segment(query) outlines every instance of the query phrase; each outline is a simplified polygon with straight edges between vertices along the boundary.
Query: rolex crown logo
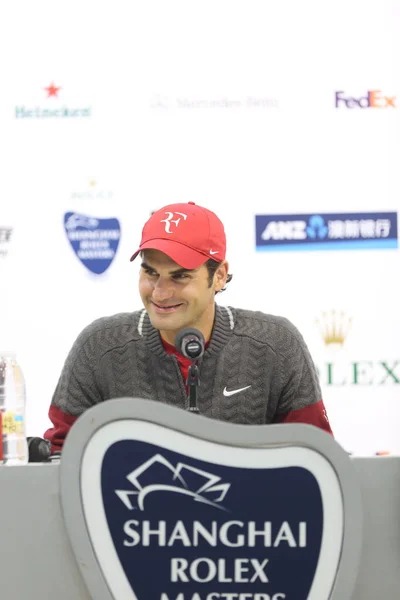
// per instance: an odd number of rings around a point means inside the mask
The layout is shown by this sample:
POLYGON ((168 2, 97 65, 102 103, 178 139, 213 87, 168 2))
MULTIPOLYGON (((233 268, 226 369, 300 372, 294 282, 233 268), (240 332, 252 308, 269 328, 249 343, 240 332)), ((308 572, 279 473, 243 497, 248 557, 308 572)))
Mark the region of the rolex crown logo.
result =
POLYGON ((350 330, 352 322, 352 318, 347 316, 343 311, 330 310, 330 311, 323 312, 320 318, 315 320, 318 326, 326 346, 331 345, 338 345, 343 346, 343 345, 350 330))

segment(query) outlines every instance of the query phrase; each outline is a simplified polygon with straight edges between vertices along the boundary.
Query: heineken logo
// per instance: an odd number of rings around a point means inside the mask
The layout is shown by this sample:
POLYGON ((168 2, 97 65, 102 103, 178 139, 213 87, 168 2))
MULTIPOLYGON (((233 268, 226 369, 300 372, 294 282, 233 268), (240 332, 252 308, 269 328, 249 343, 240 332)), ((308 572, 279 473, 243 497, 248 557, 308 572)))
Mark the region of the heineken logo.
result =
POLYGON ((53 81, 47 86, 42 88, 45 105, 41 101, 32 105, 28 105, 22 104, 15 106, 15 119, 48 119, 87 118, 92 116, 92 107, 89 105, 79 106, 67 104, 64 99, 63 87, 56 85, 53 81))

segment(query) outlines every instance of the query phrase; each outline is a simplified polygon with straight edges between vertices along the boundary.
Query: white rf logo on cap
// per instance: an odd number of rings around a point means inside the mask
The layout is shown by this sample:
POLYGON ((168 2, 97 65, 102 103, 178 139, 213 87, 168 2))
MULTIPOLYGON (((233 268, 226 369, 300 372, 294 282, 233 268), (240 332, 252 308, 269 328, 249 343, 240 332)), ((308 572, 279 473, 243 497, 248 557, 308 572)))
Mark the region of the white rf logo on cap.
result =
POLYGON ((161 223, 165 223, 165 232, 169 234, 175 233, 174 232, 170 230, 170 224, 173 223, 178 227, 179 223, 180 223, 181 219, 180 217, 183 217, 185 221, 187 217, 187 215, 186 214, 178 212, 173 213, 171 212, 167 212, 165 213, 169 216, 167 218, 160 221, 161 223), (173 220, 173 215, 180 215, 177 219, 173 220))

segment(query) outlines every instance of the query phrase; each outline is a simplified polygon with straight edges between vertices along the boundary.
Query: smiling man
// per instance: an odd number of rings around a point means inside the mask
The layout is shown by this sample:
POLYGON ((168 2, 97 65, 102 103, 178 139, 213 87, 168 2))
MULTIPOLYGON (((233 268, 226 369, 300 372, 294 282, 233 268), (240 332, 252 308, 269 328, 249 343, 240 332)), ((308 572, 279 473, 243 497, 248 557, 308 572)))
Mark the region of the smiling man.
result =
POLYGON ((67 358, 51 403, 49 416, 54 426, 47 430, 44 437, 51 441, 53 451, 60 450, 70 427, 80 414, 97 403, 119 397, 136 397, 164 402, 183 409, 187 408, 187 379, 190 361, 179 353, 174 346, 176 336, 182 328, 193 327, 201 331, 206 341, 205 351, 198 363, 201 382, 197 396, 199 412, 205 416, 234 423, 253 424, 300 422, 317 426, 332 434, 323 401, 315 367, 302 336, 293 324, 285 318, 260 312, 217 305, 215 298, 232 278, 226 258, 226 242, 223 224, 212 211, 190 202, 166 206, 155 212, 143 227, 141 244, 130 260, 140 257, 139 291, 145 309, 98 319, 84 329, 75 342, 67 358))
POLYGON ((165 254, 158 250, 143 250, 139 287, 140 294, 148 315, 153 326, 160 331, 162 340, 174 345, 176 334, 184 327, 194 327, 201 330, 206 340, 210 339, 214 321, 215 309, 214 294, 221 289, 227 278, 227 262, 216 263, 215 273, 212 265, 207 266, 203 264, 193 269, 181 267, 165 254), (208 270, 212 270, 211 277, 208 270))

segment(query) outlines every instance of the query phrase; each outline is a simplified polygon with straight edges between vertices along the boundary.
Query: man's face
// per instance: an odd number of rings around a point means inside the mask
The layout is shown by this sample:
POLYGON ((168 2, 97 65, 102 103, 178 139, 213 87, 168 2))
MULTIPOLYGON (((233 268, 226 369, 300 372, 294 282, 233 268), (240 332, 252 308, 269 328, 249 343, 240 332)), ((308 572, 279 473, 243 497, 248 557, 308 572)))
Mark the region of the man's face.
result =
POLYGON ((226 281, 227 262, 217 269, 210 287, 209 283, 207 266, 203 265, 193 270, 185 270, 163 253, 157 250, 144 250, 142 254, 142 263, 139 281, 139 292, 152 324, 155 328, 160 330, 162 338, 173 345, 177 331, 187 327, 195 327, 201 331, 207 340, 211 333, 214 317, 214 299, 215 291, 221 289, 226 281))

